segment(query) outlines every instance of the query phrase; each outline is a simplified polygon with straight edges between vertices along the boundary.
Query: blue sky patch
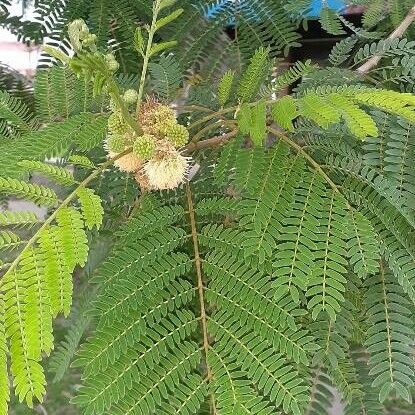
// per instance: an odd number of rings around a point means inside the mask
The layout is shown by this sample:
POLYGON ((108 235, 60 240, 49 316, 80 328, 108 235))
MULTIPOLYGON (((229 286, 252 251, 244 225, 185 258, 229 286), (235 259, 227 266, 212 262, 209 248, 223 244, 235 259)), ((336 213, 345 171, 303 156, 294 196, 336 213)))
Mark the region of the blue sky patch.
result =
MULTIPOLYGON (((326 0, 326 2, 323 0, 310 0, 311 10, 307 17, 319 17, 324 3, 326 3, 328 7, 337 11, 342 10, 345 6, 345 0, 326 0)), ((216 5, 211 5, 206 7, 205 12, 206 17, 211 18, 222 11, 231 0, 219 0, 216 5)))

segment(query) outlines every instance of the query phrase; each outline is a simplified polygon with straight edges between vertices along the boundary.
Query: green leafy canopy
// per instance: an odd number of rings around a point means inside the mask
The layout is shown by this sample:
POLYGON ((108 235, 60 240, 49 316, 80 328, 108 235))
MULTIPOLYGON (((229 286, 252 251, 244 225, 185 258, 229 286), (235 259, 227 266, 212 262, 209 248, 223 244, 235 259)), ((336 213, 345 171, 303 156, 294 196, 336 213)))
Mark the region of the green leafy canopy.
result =
MULTIPOLYGON (((415 149, 414 42, 409 39, 379 39, 379 35, 405 18, 412 2, 375 1, 366 8, 360 28, 324 4, 319 24, 330 34, 341 37, 330 53, 330 66, 321 69, 309 59, 284 69, 280 57, 299 44, 298 21, 305 23, 309 10, 307 1, 212 1, 150 0, 105 2, 95 1, 62 3, 58 13, 49 1, 36 2, 37 12, 56 11, 46 28, 36 27, 38 40, 53 30, 52 42, 44 49, 46 66, 37 71, 33 92, 34 106, 12 90, 0 92, 0 373, 0 415, 14 414, 19 400, 35 410, 58 404, 63 415, 67 407, 86 415, 232 415, 326 415, 338 394, 348 415, 379 415, 386 408, 404 407, 413 412, 415 312, 415 149), (236 24, 233 42, 221 30, 230 20, 236 24), (72 316, 65 336, 60 332, 62 317, 72 316), (14 210, 15 199, 27 202, 27 210, 14 210), (51 390, 53 381, 62 393, 56 399, 51 390), (376 61, 362 76, 361 64, 376 61)), ((30 38, 33 27, 20 29, 30 38)), ((15 24, 7 14, 7 26, 15 24)))

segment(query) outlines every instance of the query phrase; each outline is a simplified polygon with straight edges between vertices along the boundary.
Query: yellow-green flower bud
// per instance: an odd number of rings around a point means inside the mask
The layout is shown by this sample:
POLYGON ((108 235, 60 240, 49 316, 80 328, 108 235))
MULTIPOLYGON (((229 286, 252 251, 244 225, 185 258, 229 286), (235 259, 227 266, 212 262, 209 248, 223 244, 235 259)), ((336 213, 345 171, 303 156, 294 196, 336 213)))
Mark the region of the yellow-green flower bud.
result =
POLYGON ((114 153, 119 153, 125 150, 125 143, 122 135, 109 135, 107 139, 107 144, 108 150, 114 153))
POLYGON ((139 158, 144 161, 148 160, 154 155, 156 148, 156 140, 153 135, 145 134, 137 138, 133 145, 133 153, 139 158))
POLYGON ((136 102, 138 98, 138 94, 136 90, 132 89, 127 89, 129 90, 126 90, 123 96, 123 100, 128 104, 132 104, 136 102))
POLYGON ((186 127, 175 122, 170 122, 165 124, 163 128, 163 132, 168 140, 177 148, 183 147, 189 140, 189 133, 186 127))
POLYGON ((105 59, 107 67, 111 72, 115 72, 119 69, 119 65, 115 58, 115 57, 112 53, 108 53, 110 54, 105 55, 105 59))
POLYGON ((108 128, 111 133, 114 134, 122 135, 126 133, 128 129, 128 125, 123 118, 121 113, 120 111, 116 111, 110 115, 108 119, 108 128))

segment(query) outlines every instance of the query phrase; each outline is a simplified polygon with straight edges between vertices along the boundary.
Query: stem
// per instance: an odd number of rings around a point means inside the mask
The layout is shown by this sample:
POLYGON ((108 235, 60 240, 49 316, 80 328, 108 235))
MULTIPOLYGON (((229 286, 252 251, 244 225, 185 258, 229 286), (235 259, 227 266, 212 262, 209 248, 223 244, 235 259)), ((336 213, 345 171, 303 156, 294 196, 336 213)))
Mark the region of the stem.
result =
MULTIPOLYGON (((207 374, 206 379, 211 382, 213 375, 210 369, 208 361, 209 347, 210 349, 207 325, 207 318, 204 295, 204 289, 199 248, 194 208, 192 197, 192 193, 189 185, 187 182, 186 187, 187 202, 191 228, 191 233, 193 244, 195 263, 197 278, 197 287, 199 298, 201 326, 203 338, 203 348, 205 356, 207 374)), ((214 410, 214 413, 216 413, 214 396, 211 393, 211 406, 214 410)))
MULTIPOLYGON (((213 112, 198 120, 188 126, 188 130, 196 127, 209 121, 214 118, 220 118, 221 115, 230 114, 228 113, 235 112, 238 108, 238 106, 234 106, 226 108, 221 108, 220 110, 213 112)), ((264 100, 265 104, 272 104, 276 102, 279 98, 275 99, 264 100)), ((258 102, 253 102, 249 103, 245 103, 250 106, 254 106, 258 104, 258 102)))
POLYGON ((150 58, 150 52, 152 47, 153 39, 154 35, 156 31, 156 27, 157 19, 159 11, 159 0, 156 0, 153 7, 153 16, 151 26, 149 30, 149 35, 147 43, 146 48, 141 75, 139 86, 137 105, 136 109, 137 117, 139 116, 140 109, 143 96, 146 77, 147 75, 148 65, 150 58))
POLYGON ((197 150, 219 146, 225 143, 230 139, 238 134, 238 130, 231 131, 233 132, 213 137, 212 138, 197 142, 192 142, 187 145, 183 148, 183 153, 189 153, 197 150))
POLYGON ((226 125, 229 129, 237 127, 236 126, 236 122, 232 120, 233 121, 227 120, 219 120, 215 122, 207 125, 196 133, 193 137, 191 141, 192 143, 200 141, 200 138, 207 132, 213 129, 221 127, 226 125))
POLYGON ((213 113, 215 111, 211 109, 203 106, 197 105, 175 105, 174 108, 180 111, 186 112, 197 111, 213 113))
MULTIPOLYGON (((387 39, 393 39, 400 38, 414 21, 415 19, 415 6, 413 6, 408 13, 404 19, 390 35, 389 35, 387 39)), ((375 55, 370 58, 366 63, 357 68, 357 72, 361 74, 365 74, 378 64, 382 57, 381 55, 375 55)))
POLYGON ((11 264, 9 268, 4 275, 3 278, 10 274, 18 265, 23 254, 27 252, 30 247, 35 243, 40 235, 53 221, 56 217, 58 213, 62 208, 67 206, 77 195, 78 190, 86 186, 94 179, 104 170, 109 166, 113 164, 115 161, 124 156, 132 151, 130 147, 124 151, 113 158, 108 160, 95 170, 80 183, 62 202, 60 205, 49 217, 29 240, 23 249, 17 257, 11 264))
POLYGON ((191 129, 197 126, 209 121, 214 118, 219 118, 220 114, 221 115, 227 114, 234 111, 239 107, 236 106, 232 107, 226 108, 212 113, 196 121, 188 126, 188 129, 191 129))

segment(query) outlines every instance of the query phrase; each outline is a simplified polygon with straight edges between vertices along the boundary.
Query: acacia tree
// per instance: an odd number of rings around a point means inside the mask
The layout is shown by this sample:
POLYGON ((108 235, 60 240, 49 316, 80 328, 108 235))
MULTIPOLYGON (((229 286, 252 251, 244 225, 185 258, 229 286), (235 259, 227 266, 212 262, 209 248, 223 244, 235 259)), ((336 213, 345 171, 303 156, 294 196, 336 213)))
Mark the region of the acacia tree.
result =
MULTIPOLYGON (((340 392, 348 414, 380 414, 392 401, 405 402, 412 411, 415 281, 414 146, 415 98, 412 92, 415 43, 402 37, 415 18, 415 7, 401 3, 405 12, 387 39, 374 41, 399 12, 385 14, 384 2, 372 2, 359 29, 327 7, 322 10, 321 24, 329 33, 342 34, 347 28, 354 33, 338 42, 330 54, 330 67, 321 69, 309 61, 296 63, 287 71, 276 75, 276 55, 298 45, 299 36, 290 20, 307 10, 298 3, 255 1, 257 15, 246 2, 223 2, 213 21, 194 27, 197 8, 171 0, 140 3, 143 21, 130 36, 128 19, 124 27, 109 20, 113 33, 124 33, 128 41, 107 42, 109 34, 79 18, 70 22, 62 47, 44 46, 44 52, 55 65, 39 71, 35 84, 35 114, 19 99, 3 91, 0 96, 1 135, 0 192, 6 196, 26 199, 49 209, 45 220, 30 212, 0 211, 0 249, 5 252, 0 287, 0 414, 7 414, 10 390, 30 407, 43 400, 47 390, 43 360, 52 353, 50 368, 60 380, 70 364, 83 375, 71 402, 87 415, 110 414, 327 414, 335 388, 340 392), (64 342, 54 349, 53 318, 70 315, 73 292, 73 274, 89 263, 88 295, 64 342), (219 29, 232 10, 237 30, 234 42, 219 34, 219 29), (110 252, 95 270, 96 244, 111 235, 110 252), (58 184, 59 188, 31 181, 34 172, 58 184), (251 33, 259 34, 256 51, 248 41, 251 33), (283 96, 280 91, 297 82, 292 94, 283 96), (128 73, 127 56, 140 71, 128 73), (200 37, 189 43, 197 28, 200 37)), ((63 15, 75 5, 70 2, 63 15)))

